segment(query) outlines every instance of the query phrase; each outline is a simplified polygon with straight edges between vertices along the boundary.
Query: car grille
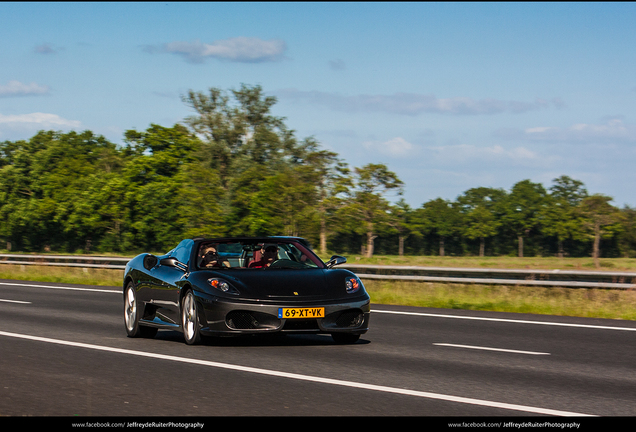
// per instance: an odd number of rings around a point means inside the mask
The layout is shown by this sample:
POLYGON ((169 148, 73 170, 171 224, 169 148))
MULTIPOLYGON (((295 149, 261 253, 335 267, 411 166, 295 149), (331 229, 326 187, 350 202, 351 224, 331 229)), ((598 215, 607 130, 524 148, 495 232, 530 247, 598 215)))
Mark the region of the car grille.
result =
POLYGON ((320 330, 316 319, 287 319, 283 330, 320 330))

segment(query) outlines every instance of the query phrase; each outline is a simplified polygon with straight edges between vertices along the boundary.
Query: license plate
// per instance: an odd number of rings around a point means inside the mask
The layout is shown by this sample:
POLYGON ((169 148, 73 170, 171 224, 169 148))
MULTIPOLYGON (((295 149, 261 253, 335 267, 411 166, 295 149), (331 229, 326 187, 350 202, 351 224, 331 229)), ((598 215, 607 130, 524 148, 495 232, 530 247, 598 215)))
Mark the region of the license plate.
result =
POLYGON ((324 307, 320 307, 316 308, 279 308, 278 313, 278 318, 292 319, 295 318, 324 318, 324 307))

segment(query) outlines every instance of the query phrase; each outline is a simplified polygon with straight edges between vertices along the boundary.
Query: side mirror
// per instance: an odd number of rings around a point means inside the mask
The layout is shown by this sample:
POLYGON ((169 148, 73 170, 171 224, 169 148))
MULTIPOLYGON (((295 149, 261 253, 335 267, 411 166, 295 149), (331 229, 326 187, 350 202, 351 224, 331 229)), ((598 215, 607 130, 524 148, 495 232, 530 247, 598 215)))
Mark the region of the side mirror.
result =
POLYGON ((172 267, 177 268, 185 272, 187 271, 187 266, 176 259, 177 258, 171 257, 167 257, 169 258, 164 258, 160 261, 161 265, 164 265, 172 267))
POLYGON ((156 266, 158 262, 158 258, 152 254, 148 254, 144 257, 143 261, 143 265, 146 270, 150 270, 156 266))
POLYGON ((327 268, 331 268, 337 265, 343 264, 347 262, 346 257, 341 256, 337 255, 333 255, 330 260, 326 263, 327 267, 327 268))

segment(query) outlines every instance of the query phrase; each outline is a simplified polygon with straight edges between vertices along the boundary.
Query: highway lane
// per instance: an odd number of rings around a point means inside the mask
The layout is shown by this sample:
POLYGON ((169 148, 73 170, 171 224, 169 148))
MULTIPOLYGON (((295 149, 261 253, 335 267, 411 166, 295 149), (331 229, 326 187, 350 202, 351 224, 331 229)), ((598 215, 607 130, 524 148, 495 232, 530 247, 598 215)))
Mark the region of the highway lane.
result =
POLYGON ((370 330, 356 345, 336 346, 327 335, 218 339, 196 347, 186 346, 178 332, 161 332, 152 340, 129 339, 125 336, 121 292, 116 288, 88 287, 32 282, 0 281, 0 415, 184 416, 236 415, 475 416, 576 415, 631 416, 636 414, 636 376, 634 363, 636 323, 620 321, 374 305, 370 330))

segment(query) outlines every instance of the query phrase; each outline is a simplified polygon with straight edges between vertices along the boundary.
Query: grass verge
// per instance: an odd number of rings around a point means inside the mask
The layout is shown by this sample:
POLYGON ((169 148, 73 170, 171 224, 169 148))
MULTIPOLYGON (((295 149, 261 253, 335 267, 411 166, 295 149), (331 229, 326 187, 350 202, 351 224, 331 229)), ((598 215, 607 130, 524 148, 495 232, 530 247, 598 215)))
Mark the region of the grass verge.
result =
MULTIPOLYGON (((636 320, 636 290, 617 290, 531 287, 519 286, 495 286, 471 284, 443 284, 422 282, 363 280, 373 303, 381 304, 458 309, 526 313, 631 320, 636 320)), ((0 265, 0 279, 5 279, 120 287, 122 283, 123 270, 23 265, 0 265)))
POLYGON ((616 319, 636 320, 636 290, 615 290, 545 287, 538 287, 465 284, 444 284, 419 282, 363 280, 373 303, 441 308, 523 313, 616 319))
POLYGON ((8 279, 58 283, 91 285, 104 286, 113 286, 118 287, 123 285, 123 270, 88 268, 66 267, 27 265, 0 265, 0 279, 8 279))

